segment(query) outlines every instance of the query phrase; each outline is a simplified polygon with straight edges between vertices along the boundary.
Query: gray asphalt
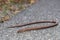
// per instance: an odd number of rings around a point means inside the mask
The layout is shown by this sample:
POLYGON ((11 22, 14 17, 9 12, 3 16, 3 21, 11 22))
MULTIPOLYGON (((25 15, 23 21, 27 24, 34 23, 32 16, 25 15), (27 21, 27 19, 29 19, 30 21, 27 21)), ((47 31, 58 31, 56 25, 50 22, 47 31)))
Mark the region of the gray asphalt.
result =
MULTIPOLYGON (((19 34, 15 32, 17 32, 17 30, 27 27, 37 26, 41 25, 39 24, 27 26, 25 26, 21 28, 6 28, 12 25, 23 24, 30 22, 44 20, 55 20, 60 23, 60 4, 60 0, 38 0, 40 1, 36 1, 38 2, 30 7, 26 8, 27 9, 23 11, 11 18, 10 20, 3 23, 1 24, 0 22, 0 40, 60 40, 60 24, 58 26, 51 28, 41 30, 37 30, 31 31, 20 33, 19 34)), ((43 23, 43 25, 44 25, 44 24, 43 23)))

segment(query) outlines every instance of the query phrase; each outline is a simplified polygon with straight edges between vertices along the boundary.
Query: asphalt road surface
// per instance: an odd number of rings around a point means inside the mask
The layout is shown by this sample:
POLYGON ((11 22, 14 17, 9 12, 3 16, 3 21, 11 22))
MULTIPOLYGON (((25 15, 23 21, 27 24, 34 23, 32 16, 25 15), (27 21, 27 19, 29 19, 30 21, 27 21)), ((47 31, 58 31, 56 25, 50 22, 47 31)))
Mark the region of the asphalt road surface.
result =
POLYGON ((19 27, 21 28, 6 28, 12 25, 23 24, 35 21, 46 20, 55 20, 60 23, 60 4, 60 0, 39 0, 35 3, 37 4, 35 4, 30 7, 26 8, 27 9, 23 11, 11 18, 10 20, 3 23, 0 23, 0 40, 60 40, 60 24, 58 26, 51 28, 40 30, 35 30, 21 33, 18 34, 17 32, 16 34, 17 30, 27 27, 37 26, 48 25, 46 24, 40 24, 42 25, 38 24, 32 25, 21 27, 23 28, 19 27))

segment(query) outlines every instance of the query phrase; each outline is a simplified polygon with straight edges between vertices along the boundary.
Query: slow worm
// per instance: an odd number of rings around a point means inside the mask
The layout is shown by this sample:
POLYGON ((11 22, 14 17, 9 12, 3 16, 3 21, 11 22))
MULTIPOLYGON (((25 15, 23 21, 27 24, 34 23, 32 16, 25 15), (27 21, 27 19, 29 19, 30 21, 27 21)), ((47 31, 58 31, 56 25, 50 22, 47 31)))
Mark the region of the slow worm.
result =
POLYGON ((54 21, 51 21, 45 20, 43 21, 33 22, 21 25, 22 24, 19 25, 8 27, 9 28, 21 27, 34 24, 43 23, 54 23, 52 25, 46 26, 41 26, 37 27, 25 28, 18 30, 17 33, 28 31, 35 30, 44 29, 54 27, 58 25, 58 22, 54 21))

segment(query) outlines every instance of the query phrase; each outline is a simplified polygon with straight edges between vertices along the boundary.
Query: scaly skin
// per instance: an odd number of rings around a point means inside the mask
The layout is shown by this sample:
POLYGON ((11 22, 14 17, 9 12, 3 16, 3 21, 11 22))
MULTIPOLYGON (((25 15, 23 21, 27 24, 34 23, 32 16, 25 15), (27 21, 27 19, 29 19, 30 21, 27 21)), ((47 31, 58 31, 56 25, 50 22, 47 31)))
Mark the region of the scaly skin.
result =
POLYGON ((43 23, 54 23, 52 25, 44 26, 34 27, 28 28, 24 28, 17 31, 17 33, 28 31, 35 30, 44 29, 57 26, 58 24, 59 23, 55 21, 51 21, 45 20, 43 21, 33 22, 25 24, 20 25, 22 24, 19 25, 8 27, 9 28, 21 27, 34 24, 43 23))

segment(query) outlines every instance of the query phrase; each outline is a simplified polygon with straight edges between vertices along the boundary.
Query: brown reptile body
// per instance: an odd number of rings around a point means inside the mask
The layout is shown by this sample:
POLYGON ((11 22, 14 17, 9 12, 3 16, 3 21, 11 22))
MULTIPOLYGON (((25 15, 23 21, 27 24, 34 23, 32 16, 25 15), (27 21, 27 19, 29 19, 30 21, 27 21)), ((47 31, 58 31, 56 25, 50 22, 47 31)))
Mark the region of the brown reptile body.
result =
POLYGON ((17 33, 22 32, 34 30, 44 29, 54 27, 58 25, 58 22, 54 21, 49 21, 45 20, 47 21, 41 21, 28 23, 27 24, 19 25, 8 27, 9 28, 21 27, 34 24, 43 23, 53 23, 53 24, 48 26, 44 26, 34 27, 21 29, 17 31, 17 33))

